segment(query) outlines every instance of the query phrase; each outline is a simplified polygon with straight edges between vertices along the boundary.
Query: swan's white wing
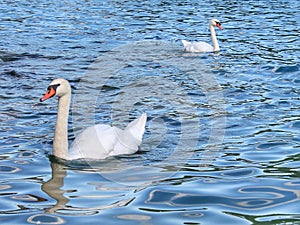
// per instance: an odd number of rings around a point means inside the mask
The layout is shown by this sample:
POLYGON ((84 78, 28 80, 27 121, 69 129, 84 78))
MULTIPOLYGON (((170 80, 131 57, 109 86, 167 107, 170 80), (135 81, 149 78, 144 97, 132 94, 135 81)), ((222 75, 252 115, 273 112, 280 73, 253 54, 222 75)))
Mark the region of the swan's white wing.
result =
POLYGON ((89 127, 83 131, 83 132, 76 136, 76 138, 72 144, 69 150, 69 157, 71 160, 74 159, 84 158, 91 159, 103 159, 109 156, 113 150, 116 144, 117 140, 115 133, 114 128, 110 126, 100 124, 102 125, 97 125, 89 127))
POLYGON ((182 41, 182 42, 184 46, 184 50, 188 52, 195 52, 193 53, 200 52, 212 52, 214 51, 213 46, 212 46, 209 44, 205 42, 190 42, 183 40, 182 41))
POLYGON ((142 137, 145 130, 145 126, 147 117, 145 113, 141 115, 141 117, 129 123, 125 130, 122 130, 116 127, 112 127, 107 125, 102 125, 102 124, 89 127, 79 134, 73 142, 69 151, 69 156, 70 160, 83 158, 90 159, 102 159, 106 158, 110 156, 124 154, 132 154, 136 152, 138 148, 142 141, 142 137))

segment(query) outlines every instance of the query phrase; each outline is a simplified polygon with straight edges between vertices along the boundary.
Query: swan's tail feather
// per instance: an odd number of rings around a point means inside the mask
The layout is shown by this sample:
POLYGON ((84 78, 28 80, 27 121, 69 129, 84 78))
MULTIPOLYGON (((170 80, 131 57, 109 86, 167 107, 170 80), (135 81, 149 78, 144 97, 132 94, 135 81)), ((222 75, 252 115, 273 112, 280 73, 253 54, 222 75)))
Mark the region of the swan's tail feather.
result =
POLYGON ((145 113, 143 113, 140 117, 136 119, 129 123, 125 129, 125 131, 129 131, 132 135, 140 141, 142 141, 142 137, 145 131, 145 127, 147 119, 147 114, 145 113))
POLYGON ((140 117, 136 119, 129 123, 125 129, 126 130, 134 128, 138 128, 142 134, 143 134, 145 130, 146 120, 147 122, 147 117, 146 113, 143 113, 140 117))
POLYGON ((185 49, 191 42, 185 40, 181 40, 184 47, 185 49))
POLYGON ((141 145, 146 123, 147 117, 146 113, 143 113, 140 117, 130 122, 124 130, 122 130, 116 127, 113 127, 116 135, 115 136, 117 139, 116 145, 114 146, 114 150, 110 155, 131 154, 135 153, 139 148, 141 145))

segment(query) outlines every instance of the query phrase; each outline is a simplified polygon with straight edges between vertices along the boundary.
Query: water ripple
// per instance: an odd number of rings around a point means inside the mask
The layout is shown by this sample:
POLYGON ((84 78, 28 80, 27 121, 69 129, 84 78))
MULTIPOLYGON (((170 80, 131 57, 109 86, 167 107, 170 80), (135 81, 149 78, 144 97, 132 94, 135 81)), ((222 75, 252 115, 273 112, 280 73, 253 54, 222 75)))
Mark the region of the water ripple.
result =
MULTIPOLYGON (((0 218, 6 224, 61 224, 94 223, 101 220, 108 224, 221 224, 254 224, 258 223, 299 224, 300 173, 299 134, 300 122, 299 109, 300 105, 299 52, 299 1, 231 1, 227 0, 219 1, 108 1, 68 1, 4 1, 0 3, 0 128, 0 218), (102 90, 104 95, 97 102, 95 120, 104 123, 119 123, 111 120, 111 105, 122 101, 117 97, 124 92, 124 88, 132 89, 139 88, 130 83, 140 78, 154 75, 162 79, 168 79, 184 89, 193 103, 176 98, 178 108, 174 108, 168 101, 157 97, 155 90, 166 89, 166 82, 159 83, 157 88, 134 106, 149 109, 149 124, 145 138, 146 147, 138 155, 123 157, 101 162, 96 170, 80 164, 69 164, 55 162, 47 157, 51 151, 57 101, 47 104, 38 102, 52 78, 63 77, 69 79, 74 92, 85 94, 90 90, 77 87, 90 65, 100 56, 108 54, 112 49, 135 41, 162 40, 172 43, 178 47, 176 53, 164 50, 159 56, 172 56, 182 54, 181 39, 209 41, 208 19, 215 16, 222 21, 223 31, 216 31, 222 52, 215 54, 184 55, 210 67, 212 76, 220 85, 226 104, 226 133, 222 146, 214 161, 205 167, 199 167, 210 131, 212 110, 202 89, 191 79, 175 68, 149 62, 128 65, 118 72, 118 76, 111 78, 102 90), (181 132, 178 113, 189 108, 197 109, 201 129, 197 149, 193 149, 193 156, 183 165, 179 158, 170 164, 156 167, 145 175, 135 170, 122 170, 122 165, 156 165, 170 155, 178 144, 181 132), (135 189, 109 181, 100 174, 114 176, 124 181, 157 177, 156 181, 135 189), (165 174, 173 174, 164 180, 161 176, 165 174), (165 140, 158 139, 166 133, 165 140), (159 146, 151 153, 152 146, 159 146), (161 129, 160 124, 169 129, 161 129), (112 169, 107 165, 116 165, 112 169)), ((74 139, 73 118, 70 118, 69 140, 74 139)), ((185 113, 183 118, 196 118, 194 114, 185 113)), ((86 115, 74 112, 74 116, 84 119, 86 115)), ((152 83, 145 79, 144 86, 151 87, 152 83)), ((193 128, 194 124, 190 121, 187 126, 193 128)))

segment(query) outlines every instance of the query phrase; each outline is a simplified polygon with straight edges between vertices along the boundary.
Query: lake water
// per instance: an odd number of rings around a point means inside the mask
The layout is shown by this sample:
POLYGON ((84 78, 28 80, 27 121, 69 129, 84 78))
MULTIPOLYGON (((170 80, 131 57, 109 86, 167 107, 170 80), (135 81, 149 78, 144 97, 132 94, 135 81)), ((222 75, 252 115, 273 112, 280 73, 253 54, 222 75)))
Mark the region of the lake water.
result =
POLYGON ((5 1, 0 2, 0 106, 0 223, 5 225, 28 224, 156 224, 300 224, 300 132, 299 11, 300 1, 218 1, 104 1, 5 1), (94 162, 63 162, 51 156, 53 134, 57 109, 57 99, 52 99, 44 103, 39 103, 39 98, 43 95, 52 79, 62 77, 70 81, 73 93, 69 131, 70 142, 84 126, 96 123, 114 124, 121 127, 144 111, 148 113, 147 127, 140 153, 128 156, 122 156, 94 162), (181 39, 210 41, 208 25, 210 19, 215 17, 220 20, 224 29, 216 31, 221 49, 220 53, 190 54, 182 51, 181 39))

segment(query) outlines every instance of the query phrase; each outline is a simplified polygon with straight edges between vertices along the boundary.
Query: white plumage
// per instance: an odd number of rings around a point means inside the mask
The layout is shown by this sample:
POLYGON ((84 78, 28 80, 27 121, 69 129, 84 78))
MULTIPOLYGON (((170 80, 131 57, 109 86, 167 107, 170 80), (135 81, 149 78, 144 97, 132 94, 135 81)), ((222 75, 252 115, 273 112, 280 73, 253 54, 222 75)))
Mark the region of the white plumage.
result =
POLYGON ((68 121, 71 93, 71 88, 69 83, 67 80, 59 78, 52 81, 45 95, 39 100, 42 102, 54 96, 58 96, 58 109, 53 145, 53 155, 60 158, 68 160, 81 159, 89 159, 93 160, 98 159, 103 159, 111 156, 125 154, 132 154, 138 151, 140 145, 141 145, 146 123, 147 117, 146 113, 144 113, 138 118, 129 123, 125 129, 123 130, 119 128, 101 124, 95 125, 87 128, 75 138, 69 150, 68 149, 68 121))
POLYGON ((220 21, 216 19, 212 19, 210 22, 210 31, 213 44, 213 46, 205 42, 191 42, 184 40, 182 40, 182 43, 184 47, 184 50, 188 52, 215 52, 220 51, 220 48, 217 39, 214 27, 215 26, 222 30, 222 27, 220 21))

